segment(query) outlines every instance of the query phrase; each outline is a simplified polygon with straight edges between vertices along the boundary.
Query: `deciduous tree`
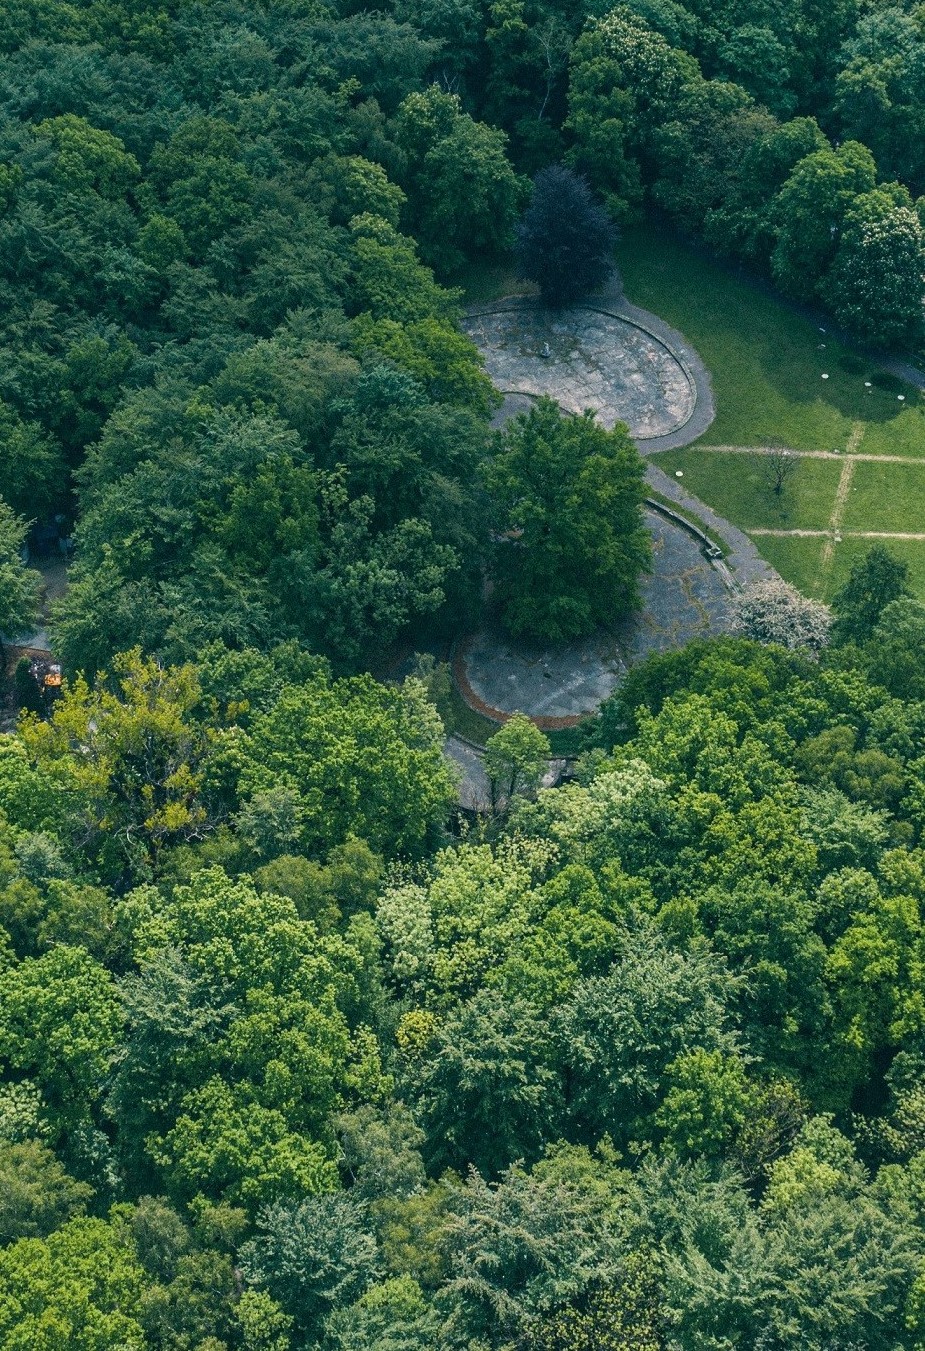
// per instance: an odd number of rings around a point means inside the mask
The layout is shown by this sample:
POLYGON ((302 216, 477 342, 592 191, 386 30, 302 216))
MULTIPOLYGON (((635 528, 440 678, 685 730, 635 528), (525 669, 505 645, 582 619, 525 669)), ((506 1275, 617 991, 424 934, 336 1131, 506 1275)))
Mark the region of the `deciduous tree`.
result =
POLYGON ((833 598, 832 603, 835 619, 832 636, 835 642, 864 642, 871 637, 883 611, 892 602, 908 593, 908 565, 893 555, 882 545, 877 544, 871 547, 863 557, 853 564, 848 579, 833 598))
POLYGON ((38 614, 40 578, 38 574, 24 566, 21 555, 28 528, 0 497, 0 637, 9 639, 27 633, 35 622, 38 614))
POLYGON ((594 201, 586 181, 564 166, 550 166, 535 176, 531 201, 517 229, 517 260, 521 276, 538 284, 544 302, 557 307, 582 298, 599 287, 612 271, 616 232, 605 210, 594 201))
POLYGON ((499 536, 492 567, 504 622, 516 633, 560 643, 590 633, 599 625, 615 623, 639 604, 638 577, 649 566, 651 547, 640 509, 644 493, 642 461, 624 430, 606 431, 589 412, 579 417, 562 416, 552 400, 542 400, 528 413, 516 417, 497 440, 494 453, 485 468, 485 482, 495 498, 499 536))
POLYGON ((827 645, 832 616, 826 605, 803 596, 793 587, 780 579, 752 584, 734 599, 732 625, 733 632, 766 643, 777 643, 789 648, 818 652, 827 645))
POLYGON ((508 808, 515 794, 531 794, 536 790, 546 770, 550 753, 549 738, 524 714, 515 714, 486 743, 484 766, 491 787, 492 805, 496 811, 508 808))

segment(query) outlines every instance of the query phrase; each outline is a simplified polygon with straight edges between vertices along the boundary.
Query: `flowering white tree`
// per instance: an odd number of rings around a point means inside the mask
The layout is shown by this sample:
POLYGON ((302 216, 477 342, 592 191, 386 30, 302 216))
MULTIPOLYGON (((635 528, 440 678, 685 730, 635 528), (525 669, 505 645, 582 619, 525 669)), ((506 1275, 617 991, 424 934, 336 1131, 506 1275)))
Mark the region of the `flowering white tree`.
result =
POLYGON ((791 649, 807 649, 816 653, 827 645, 833 616, 828 607, 821 602, 809 599, 780 578, 774 580, 754 583, 743 590, 733 603, 732 633, 766 643, 776 643, 791 649))
POLYGON ((907 193, 884 186, 858 196, 848 212, 839 249, 822 290, 840 323, 865 341, 888 347, 902 347, 919 339, 923 332, 923 291, 925 287, 925 229, 907 193))

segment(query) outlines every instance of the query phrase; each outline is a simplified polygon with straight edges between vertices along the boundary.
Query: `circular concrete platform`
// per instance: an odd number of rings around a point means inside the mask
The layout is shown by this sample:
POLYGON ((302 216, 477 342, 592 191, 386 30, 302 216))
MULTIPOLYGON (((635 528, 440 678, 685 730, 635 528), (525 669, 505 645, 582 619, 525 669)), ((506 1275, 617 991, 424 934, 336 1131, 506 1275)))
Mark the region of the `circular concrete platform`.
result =
POLYGON ((680 429, 691 419, 697 400, 696 384, 689 370, 665 342, 633 320, 605 310, 586 306, 553 311, 522 303, 469 314, 462 326, 482 352, 487 372, 498 389, 507 395, 536 397, 548 395, 573 414, 592 407, 603 425, 611 429, 617 422, 626 422, 632 436, 639 441, 663 437, 680 429))
POLYGON ((498 629, 484 629, 459 644, 454 663, 454 675, 464 699, 477 710, 499 722, 515 711, 525 712, 544 730, 569 727, 597 708, 613 691, 626 667, 614 638, 599 636, 560 648, 546 648, 517 640, 498 629))

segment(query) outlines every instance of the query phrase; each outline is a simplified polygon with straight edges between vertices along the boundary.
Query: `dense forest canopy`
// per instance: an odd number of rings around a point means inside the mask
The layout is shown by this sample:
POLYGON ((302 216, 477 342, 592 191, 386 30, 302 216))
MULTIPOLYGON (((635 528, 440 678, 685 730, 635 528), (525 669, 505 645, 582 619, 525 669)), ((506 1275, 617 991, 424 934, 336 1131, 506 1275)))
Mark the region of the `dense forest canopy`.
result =
POLYGON ((627 5, 401 0, 377 10, 305 0, 0 0, 0 632, 11 638, 36 621, 36 578, 20 561, 28 521, 72 527, 76 557, 50 629, 69 683, 50 718, 37 709, 0 740, 0 1346, 6 1351, 673 1351, 914 1351, 925 1346, 925 624, 901 563, 874 549, 835 599, 832 632, 802 646, 740 638, 692 644, 636 667, 590 725, 572 780, 536 791, 548 744, 530 724, 511 722, 489 749, 493 811, 461 824, 433 697, 439 670, 382 685, 368 672, 394 644, 473 622, 490 574, 511 628, 565 638, 634 607, 649 545, 640 524, 642 467, 626 432, 563 416, 549 402, 493 431, 497 396, 459 323, 466 266, 510 249, 538 173, 560 164, 584 177, 617 226, 652 211, 801 300, 825 306, 859 340, 907 350, 921 344, 925 251, 925 7, 860 0, 641 0, 627 5))
POLYGON ((59 652, 68 668, 96 668, 135 643, 181 661, 211 638, 238 644, 297 636, 351 670, 407 625, 475 605, 485 548, 479 474, 492 395, 471 348, 455 327, 459 297, 448 284, 465 259, 506 247, 536 169, 560 159, 587 176, 619 222, 655 206, 681 228, 770 275, 790 295, 827 304, 851 331, 874 342, 908 344, 921 339, 925 237, 922 226, 925 29, 920 8, 852 3, 683 7, 672 0, 644 0, 603 13, 503 0, 492 6, 398 5, 393 12, 342 12, 319 5, 4 5, 0 81, 0 473, 8 506, 31 519, 80 509, 75 584, 57 619, 59 652))

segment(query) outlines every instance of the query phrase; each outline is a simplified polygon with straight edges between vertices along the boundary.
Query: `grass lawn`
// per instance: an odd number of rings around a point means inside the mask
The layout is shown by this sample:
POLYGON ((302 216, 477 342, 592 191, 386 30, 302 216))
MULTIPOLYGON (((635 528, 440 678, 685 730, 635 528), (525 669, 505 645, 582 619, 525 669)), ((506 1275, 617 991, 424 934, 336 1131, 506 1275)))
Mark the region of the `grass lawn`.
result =
POLYGON ((925 455, 925 420, 918 391, 879 373, 778 300, 690 250, 676 240, 650 229, 627 231, 616 253, 628 298, 663 318, 687 336, 711 372, 718 416, 702 441, 714 445, 765 445, 776 441, 797 449, 845 449, 854 422, 869 423, 864 451, 925 455))
MULTIPOLYGON (((794 537, 761 537, 756 540, 762 554, 777 571, 805 594, 828 601, 847 579, 852 565, 864 556, 875 541, 846 537, 834 547, 829 568, 822 570, 823 540, 794 537)), ((915 594, 925 597, 925 541, 909 541, 892 540, 883 542, 892 554, 908 564, 910 586, 915 594)))
POLYGON ((477 304, 513 295, 538 295, 538 287, 533 283, 519 279, 512 259, 478 259, 466 263, 460 271, 451 278, 447 284, 463 289, 465 304, 477 304))
POLYGON ((792 537, 770 537, 762 536, 755 541, 763 557, 785 578, 800 590, 804 595, 822 598, 827 589, 826 580, 821 575, 821 558, 824 541, 818 538, 792 537))
POLYGON ((903 412, 887 421, 881 422, 872 421, 868 424, 858 448, 862 453, 910 456, 925 456, 925 402, 920 394, 918 401, 913 403, 908 399, 903 412))
POLYGON ((498 730, 499 725, 469 706, 462 697, 455 683, 452 681, 449 695, 445 705, 441 702, 437 705, 445 726, 449 731, 458 733, 467 740, 481 746, 498 730))
POLYGON ((869 461, 857 461, 842 523, 845 529, 866 530, 925 532, 925 462, 912 464, 880 463, 869 461))
MULTIPOLYGON (((710 370, 716 407, 716 420, 695 446, 654 456, 655 462, 670 475, 681 469, 683 486, 742 529, 827 529, 843 464, 840 460, 801 460, 779 498, 768 488, 762 456, 705 453, 699 447, 784 445, 799 450, 852 450, 867 455, 896 455, 922 460, 922 465, 857 461, 842 523, 842 529, 925 532, 925 396, 848 349, 771 294, 651 226, 626 231, 616 253, 627 297, 682 331, 710 370)), ((871 542, 844 538, 823 568, 823 540, 758 535, 754 543, 775 568, 807 594, 830 597, 871 542)), ((457 280, 470 303, 524 291, 509 261, 494 260, 471 264, 457 280)), ((918 595, 925 596, 925 541, 886 541, 888 549, 909 563, 911 582, 918 595)))
POLYGON ((842 464, 837 460, 801 459, 778 498, 766 483, 767 457, 698 450, 696 446, 676 451, 660 452, 651 459, 672 477, 679 468, 683 473, 683 486, 743 529, 758 527, 781 529, 825 529, 829 522, 842 464))

